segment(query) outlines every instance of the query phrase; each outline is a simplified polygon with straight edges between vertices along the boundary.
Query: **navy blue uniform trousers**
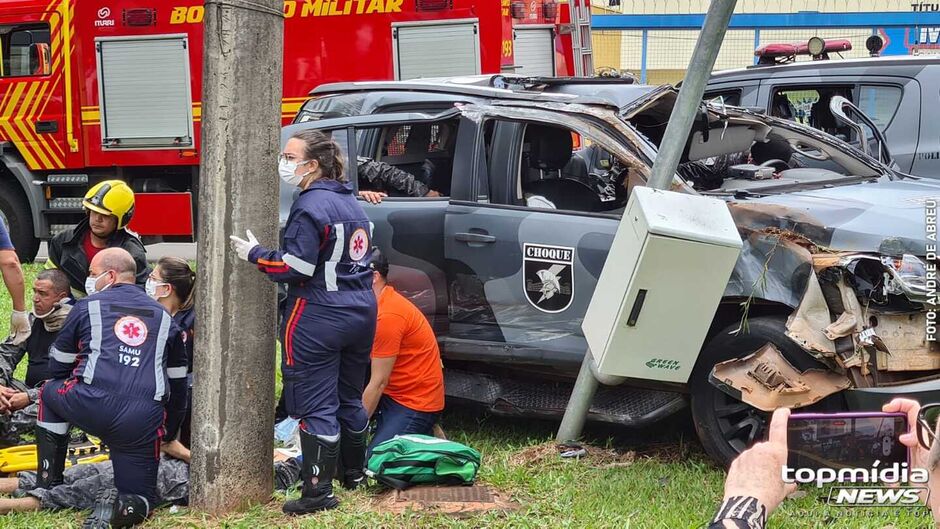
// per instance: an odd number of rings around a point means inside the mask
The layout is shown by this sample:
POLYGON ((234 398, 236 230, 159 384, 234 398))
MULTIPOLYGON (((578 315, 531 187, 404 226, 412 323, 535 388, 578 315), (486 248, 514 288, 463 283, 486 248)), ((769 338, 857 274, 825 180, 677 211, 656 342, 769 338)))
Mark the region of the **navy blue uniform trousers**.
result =
POLYGON ((137 494, 146 498, 153 506, 156 499, 156 484, 160 450, 160 442, 165 416, 164 405, 157 401, 119 395, 83 383, 76 379, 46 381, 41 391, 37 420, 50 430, 62 432, 62 427, 67 431, 69 424, 76 426, 89 434, 100 438, 109 449, 114 471, 115 488, 122 494, 137 494))
POLYGON ((288 415, 301 421, 301 426, 307 433, 329 437, 339 434, 340 425, 354 431, 362 431, 369 421, 361 400, 366 379, 375 329, 376 307, 341 307, 317 305, 299 297, 286 299, 282 321, 282 369, 285 404, 288 415))

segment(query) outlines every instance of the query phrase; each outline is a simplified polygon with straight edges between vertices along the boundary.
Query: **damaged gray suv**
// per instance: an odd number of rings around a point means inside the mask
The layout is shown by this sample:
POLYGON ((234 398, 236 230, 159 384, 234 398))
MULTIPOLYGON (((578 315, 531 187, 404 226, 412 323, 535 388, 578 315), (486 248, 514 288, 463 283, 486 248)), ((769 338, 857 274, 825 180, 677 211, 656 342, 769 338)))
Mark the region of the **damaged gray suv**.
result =
MULTIPOLYGON (((318 87, 283 136, 311 127, 331 131, 353 160, 367 158, 404 170, 441 195, 416 198, 390 187, 381 205, 363 205, 374 224, 374 241, 391 259, 391 282, 424 311, 439 337, 445 367, 447 396, 479 402, 498 415, 558 417, 563 411, 587 346, 580 326, 609 249, 631 191, 645 182, 677 96, 676 89, 597 80, 527 79, 497 76, 413 82, 344 83, 318 87)), ((672 190, 714 196, 726 200, 745 244, 694 366, 679 358, 691 375, 684 385, 662 381, 662 363, 650 362, 648 376, 614 387, 601 387, 590 411, 590 419, 637 427, 660 419, 688 406, 707 452, 724 464, 763 434, 769 411, 782 405, 805 410, 875 409, 897 393, 929 398, 940 395, 940 347, 927 337, 935 286, 927 218, 940 194, 938 183, 905 177, 836 138, 800 124, 736 108, 703 107, 689 137, 672 190)), ((356 164, 346 164, 350 181, 361 190, 377 188, 356 174, 356 164)), ((671 314, 643 314, 668 320, 671 314)))

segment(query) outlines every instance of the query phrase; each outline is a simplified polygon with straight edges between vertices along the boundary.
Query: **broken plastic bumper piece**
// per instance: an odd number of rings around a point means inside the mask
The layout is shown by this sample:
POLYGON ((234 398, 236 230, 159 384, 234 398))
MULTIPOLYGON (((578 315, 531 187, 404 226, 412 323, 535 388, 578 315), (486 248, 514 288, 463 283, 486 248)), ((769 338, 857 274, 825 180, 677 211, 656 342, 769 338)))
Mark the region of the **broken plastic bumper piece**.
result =
POLYGON ((726 393, 756 408, 768 412, 780 407, 797 408, 812 404, 830 395, 848 388, 851 384, 847 377, 834 372, 820 369, 812 369, 802 372, 793 367, 773 344, 768 343, 754 353, 743 358, 729 360, 715 365, 710 376, 710 382, 726 393))

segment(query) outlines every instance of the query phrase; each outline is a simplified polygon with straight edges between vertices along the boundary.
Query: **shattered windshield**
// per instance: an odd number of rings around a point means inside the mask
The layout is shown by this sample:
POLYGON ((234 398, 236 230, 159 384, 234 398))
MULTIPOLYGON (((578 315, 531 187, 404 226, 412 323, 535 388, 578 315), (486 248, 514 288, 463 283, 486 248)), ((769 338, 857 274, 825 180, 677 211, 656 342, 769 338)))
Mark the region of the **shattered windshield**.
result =
MULTIPOLYGON (((768 194, 815 186, 839 185, 856 182, 861 178, 876 178, 883 175, 882 168, 873 160, 837 139, 806 127, 740 109, 718 106, 711 106, 707 112, 701 111, 694 121, 677 173, 697 191, 707 193, 742 193, 768 194)), ((664 98, 627 118, 632 127, 657 147, 662 140, 674 103, 674 98, 664 98)))

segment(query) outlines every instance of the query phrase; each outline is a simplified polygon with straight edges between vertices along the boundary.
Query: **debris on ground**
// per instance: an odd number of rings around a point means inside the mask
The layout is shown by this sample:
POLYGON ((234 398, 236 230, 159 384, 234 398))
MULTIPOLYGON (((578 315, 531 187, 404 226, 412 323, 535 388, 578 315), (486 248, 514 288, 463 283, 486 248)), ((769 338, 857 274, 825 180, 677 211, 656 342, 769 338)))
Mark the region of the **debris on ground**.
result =
POLYGON ((603 448, 587 444, 578 444, 577 447, 569 443, 560 445, 549 442, 528 447, 510 456, 509 463, 513 466, 537 466, 549 459, 558 459, 563 457, 567 454, 570 458, 582 460, 590 466, 596 468, 607 468, 624 467, 633 464, 636 458, 636 453, 632 451, 621 452, 614 449, 603 448), (574 453, 581 454, 577 457, 572 457, 574 453))

